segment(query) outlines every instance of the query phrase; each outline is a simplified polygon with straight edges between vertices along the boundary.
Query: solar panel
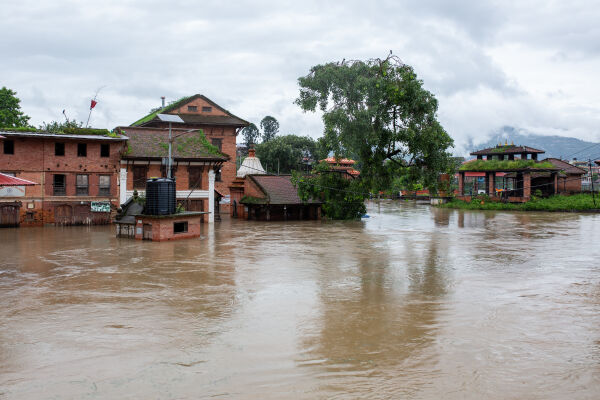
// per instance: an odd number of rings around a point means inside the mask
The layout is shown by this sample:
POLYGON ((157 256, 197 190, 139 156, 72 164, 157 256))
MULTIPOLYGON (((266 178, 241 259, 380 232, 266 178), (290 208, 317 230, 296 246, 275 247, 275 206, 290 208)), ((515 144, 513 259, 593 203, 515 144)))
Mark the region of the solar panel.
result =
POLYGON ((184 121, 177 115, 161 114, 157 114, 157 116, 161 121, 168 122, 180 123, 184 123, 184 121))

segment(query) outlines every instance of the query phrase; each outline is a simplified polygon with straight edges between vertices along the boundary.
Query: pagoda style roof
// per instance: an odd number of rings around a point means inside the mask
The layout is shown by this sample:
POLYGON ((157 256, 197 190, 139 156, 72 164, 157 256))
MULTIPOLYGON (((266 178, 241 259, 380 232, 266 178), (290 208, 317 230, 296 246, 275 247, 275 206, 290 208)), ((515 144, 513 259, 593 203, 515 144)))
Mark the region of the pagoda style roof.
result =
POLYGON ((492 155, 515 154, 524 154, 545 153, 545 151, 526 146, 519 146, 510 144, 512 145, 501 145, 494 147, 484 149, 480 150, 470 153, 472 155, 492 155))
POLYGON ((164 123, 158 118, 157 114, 175 114, 181 117, 186 124, 211 125, 223 125, 239 127, 249 126, 248 122, 234 115, 205 96, 200 94, 181 98, 173 103, 152 112, 131 124, 131 126, 156 126, 158 123, 161 127, 164 123), (220 110, 225 115, 190 114, 192 113, 175 112, 179 109, 187 104, 192 102, 198 99, 202 100, 216 109, 220 110))
MULTIPOLYGON (((156 128, 119 127, 118 130, 127 135, 129 139, 127 149, 123 155, 123 159, 133 159, 137 158, 150 159, 161 159, 168 156, 168 129, 156 128)), ((229 158, 219 151, 217 147, 208 142, 202 130, 184 130, 172 129, 172 135, 173 139, 172 154, 175 159, 218 161, 224 161, 229 158)))

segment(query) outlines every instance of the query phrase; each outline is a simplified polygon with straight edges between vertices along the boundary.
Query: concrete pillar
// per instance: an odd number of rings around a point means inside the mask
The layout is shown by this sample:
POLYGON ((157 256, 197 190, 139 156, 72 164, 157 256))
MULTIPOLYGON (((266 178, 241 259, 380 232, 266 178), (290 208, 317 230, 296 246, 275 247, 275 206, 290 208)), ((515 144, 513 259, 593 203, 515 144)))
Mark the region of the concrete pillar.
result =
POLYGON ((208 223, 214 223, 214 208, 215 210, 214 204, 215 198, 214 194, 215 188, 215 174, 214 170, 210 167, 208 174, 208 213, 209 211, 208 219, 208 223))
POLYGON ((120 168, 119 192, 119 199, 121 205, 127 201, 127 169, 125 168, 120 168))
POLYGON ((465 175, 464 172, 459 172, 458 183, 458 192, 460 196, 464 195, 464 179, 465 175))
POLYGON ((527 199, 530 199, 531 195, 531 173, 529 172, 524 172, 523 175, 523 197, 527 199))

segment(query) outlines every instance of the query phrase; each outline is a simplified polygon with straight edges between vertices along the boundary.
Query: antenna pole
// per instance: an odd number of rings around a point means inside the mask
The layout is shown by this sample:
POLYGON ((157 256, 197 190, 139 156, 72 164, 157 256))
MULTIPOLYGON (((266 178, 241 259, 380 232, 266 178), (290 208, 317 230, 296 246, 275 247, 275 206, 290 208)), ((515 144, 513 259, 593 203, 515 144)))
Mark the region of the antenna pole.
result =
POLYGON ((168 149, 167 176, 168 179, 171 179, 171 175, 172 155, 172 140, 173 142, 172 135, 172 129, 171 131, 172 124, 173 123, 169 122, 169 144, 168 149))

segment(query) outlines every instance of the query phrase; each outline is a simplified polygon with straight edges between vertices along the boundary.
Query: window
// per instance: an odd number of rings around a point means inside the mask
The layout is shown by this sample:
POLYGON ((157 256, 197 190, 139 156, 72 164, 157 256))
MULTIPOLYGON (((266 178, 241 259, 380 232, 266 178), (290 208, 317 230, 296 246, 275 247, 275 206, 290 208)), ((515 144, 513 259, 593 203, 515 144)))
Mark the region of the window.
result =
POLYGON ((191 189, 201 189, 202 185, 202 176, 203 168, 201 167, 195 167, 190 166, 189 168, 188 166, 188 178, 189 184, 188 188, 191 189))
POLYGON ((203 106, 202 108, 202 112, 204 112, 208 113, 212 112, 212 107, 208 106, 203 106))
POLYGON ((87 155, 87 144, 85 143, 78 143, 77 146, 77 155, 80 157, 86 157, 87 155))
POLYGON ((14 141, 12 140, 4 140, 3 143, 4 150, 4 154, 10 154, 10 155, 14 154, 14 141))
POLYGON ((110 153, 110 144, 101 144, 100 147, 100 156, 103 157, 109 157, 110 153))
POLYGON ((188 106, 187 108, 189 112, 197 112, 198 110, 197 106, 188 106))
POLYGON ((89 193, 89 176, 87 175, 78 175, 80 174, 76 175, 76 195, 79 196, 87 196, 89 193))
POLYGON ((34 220, 34 212, 26 212, 26 219, 25 217, 26 222, 33 222, 34 220))
POLYGON ((215 146, 220 150, 218 151, 222 151, 222 143, 223 139, 221 138, 212 138, 211 140, 211 144, 215 146))
POLYGON ((65 154, 65 143, 57 142, 55 144, 55 156, 64 156, 65 154))
POLYGON ((110 196, 111 192, 110 187, 110 175, 100 175, 99 178, 99 188, 98 195, 101 196, 110 196))
POLYGON ((133 169, 133 185, 134 189, 145 189, 146 185, 147 175, 147 167, 145 166, 134 166, 133 169))
POLYGON ((188 232, 188 222, 174 222, 173 227, 174 234, 180 233, 184 233, 188 232))
POLYGON ((217 182, 221 182, 222 178, 221 180, 221 169, 217 169, 219 170, 215 171, 215 181, 217 182))
POLYGON ((53 195, 56 196, 65 196, 66 194, 66 187, 65 183, 66 183, 65 175, 60 174, 56 174, 54 175, 53 176, 53 195))

